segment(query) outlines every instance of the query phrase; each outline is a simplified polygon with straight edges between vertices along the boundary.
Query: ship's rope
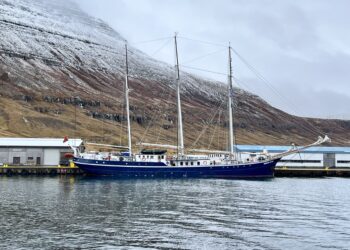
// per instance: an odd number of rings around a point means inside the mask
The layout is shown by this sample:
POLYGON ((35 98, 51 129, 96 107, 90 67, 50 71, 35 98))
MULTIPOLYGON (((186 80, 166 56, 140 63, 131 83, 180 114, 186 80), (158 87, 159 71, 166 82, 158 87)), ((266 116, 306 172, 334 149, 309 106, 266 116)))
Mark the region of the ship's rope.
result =
POLYGON ((221 99, 219 106, 211 117, 209 121, 210 122, 206 124, 196 139, 192 144, 190 147, 190 149, 193 149, 195 145, 197 145, 198 142, 210 126, 211 125, 212 125, 214 119, 217 115, 221 109, 224 102, 221 99))
MULTIPOLYGON (((154 127, 154 133, 156 140, 157 144, 162 135, 162 127, 163 127, 165 123, 164 119, 162 119, 162 109, 157 109, 157 111, 153 113, 150 119, 150 121, 144 132, 141 137, 139 142, 144 142, 144 141, 149 135, 151 131, 151 128, 154 127), (156 121, 163 121, 159 125, 161 126, 154 126, 156 123, 156 121)), ((133 44, 141 44, 150 43, 154 42, 165 41, 162 45, 149 55, 154 56, 161 51, 172 41, 173 37, 164 37, 166 38, 152 39, 154 40, 143 41, 135 43, 133 44)), ((170 92, 166 94, 166 88, 164 88, 164 89, 160 94, 160 98, 162 99, 169 100, 171 96, 172 93, 170 92)), ((165 102, 165 106, 164 109, 169 110, 169 106, 170 106, 169 102, 165 102)))
POLYGON ((138 41, 130 43, 129 44, 133 46, 134 45, 145 44, 150 43, 157 42, 165 40, 168 40, 174 37, 169 36, 171 37, 167 36, 169 37, 164 37, 148 40, 138 41))
POLYGON ((151 54, 152 58, 153 57, 168 45, 172 40, 172 38, 168 38, 160 47, 153 52, 151 54))
MULTIPOLYGON (((223 110, 219 110, 218 119, 218 126, 214 126, 213 130, 212 135, 209 140, 209 145, 208 143, 207 149, 209 150, 213 142, 215 135, 217 131, 220 126, 222 111, 223 110)), ((220 138, 219 136, 218 134, 218 138, 220 138)), ((218 144, 219 146, 219 142, 218 140, 218 144)))
MULTIPOLYGON (((150 129, 155 123, 155 121, 157 121, 161 120, 162 110, 158 108, 157 112, 152 113, 152 115, 149 123, 141 137, 140 140, 141 144, 145 139, 150 131, 150 129)), ((139 43, 145 43, 154 42, 158 41, 165 40, 165 42, 161 44, 161 46, 154 51, 150 56, 154 56, 165 48, 170 42, 173 38, 174 37, 169 37, 165 38, 157 39, 141 42, 139 43)), ((160 94, 160 98, 162 99, 169 100, 171 95, 171 92, 167 93, 167 96, 165 96, 167 91, 165 87, 162 92, 160 94)), ((161 128, 163 124, 164 126, 164 120, 160 127, 159 125, 158 132, 156 128, 154 135, 155 133, 157 138, 156 140, 158 143, 158 141, 161 136, 161 128)), ((166 102, 165 103, 166 107, 164 108, 168 109, 170 103, 166 102)))
POLYGON ((222 75, 227 76, 227 73, 217 72, 218 71, 213 71, 206 69, 195 67, 184 65, 181 64, 180 66, 184 68, 187 68, 199 71, 210 73, 218 75, 222 75))
POLYGON ((202 59, 208 57, 212 55, 218 54, 224 51, 226 51, 226 47, 225 49, 216 50, 213 52, 208 53, 201 56, 196 57, 185 61, 184 60, 183 64, 191 63, 202 59))
MULTIPOLYGON (((248 63, 246 59, 242 56, 235 50, 231 48, 231 49, 237 56, 256 76, 259 79, 275 93, 284 103, 286 105, 296 114, 298 113, 297 110, 298 105, 294 104, 287 96, 285 96, 278 91, 261 73, 249 63, 248 63)), ((304 119, 305 121, 310 127, 302 125, 302 127, 313 134, 317 135, 324 135, 324 132, 314 126, 306 119, 304 119)))
POLYGON ((186 37, 182 36, 178 36, 178 38, 190 41, 197 43, 200 43, 213 46, 219 47, 223 47, 227 49, 227 44, 215 43, 216 42, 207 41, 196 39, 186 37))
MULTIPOLYGON (((220 47, 220 49, 185 61, 179 66, 190 69, 209 73, 217 75, 227 76, 227 73, 219 72, 192 66, 186 64, 197 61, 204 58, 221 52, 227 49, 227 45, 217 43, 194 39, 182 36, 178 36, 178 38, 194 42, 212 46, 220 47)), ((233 52, 254 75, 263 83, 271 89, 273 93, 281 99, 283 103, 297 114, 297 106, 287 97, 283 95, 254 67, 234 49, 231 48, 233 52)), ((297 124, 304 130, 316 135, 320 135, 324 134, 319 128, 312 125, 310 121, 306 118, 302 124, 297 124)), ((173 37, 166 37, 145 41, 141 41, 132 44, 143 44, 155 42, 160 41, 165 41, 161 46, 151 54, 153 56, 166 47, 173 37)), ((222 102, 219 107, 210 119, 210 122, 206 124, 206 125, 192 144, 190 148, 196 145, 205 132, 209 129, 210 125, 219 112, 219 120, 221 117, 221 112, 222 102)), ((245 89, 250 89, 248 84, 243 83, 240 79, 234 78, 238 87, 245 89), (244 88, 241 86, 244 85, 244 88)), ((154 124, 150 122, 141 138, 141 142, 143 141, 149 131, 150 127, 154 124)), ((157 110, 153 115, 151 121, 155 122, 154 121, 157 117, 159 118, 161 114, 161 110, 157 110)), ((209 140, 208 149, 212 144, 215 132, 217 129, 215 126, 210 139, 209 140)), ((157 134, 157 142, 161 136, 161 127, 157 134)), ((252 117, 247 114, 246 119, 252 123, 252 117)), ((241 110, 235 104, 234 109, 237 111, 241 110)), ((218 135, 218 142, 220 139, 220 135, 218 135)), ((161 96, 165 95, 165 93, 162 93, 161 96)), ((170 93, 168 93, 168 97, 170 97, 170 93)), ((237 133, 234 133, 235 138, 237 133)), ((169 104, 167 101, 166 103, 168 106, 169 104)))
MULTIPOLYGON (((282 101, 289 108, 296 114, 301 113, 295 111, 297 110, 301 111, 297 108, 299 106, 297 105, 296 105, 287 97, 283 95, 254 67, 239 53, 234 49, 231 46, 231 49, 236 56, 246 65, 248 69, 254 73, 254 75, 273 91, 282 101)), ((223 47, 227 48, 227 45, 213 42, 190 38, 189 37, 179 36, 179 38, 197 43, 214 46, 217 47, 223 47)), ((313 126, 309 120, 304 118, 305 122, 310 126, 301 125, 303 129, 304 129, 311 133, 311 134, 320 135, 324 135, 323 131, 317 127, 313 126)), ((183 65, 183 67, 210 73, 220 75, 227 75, 227 74, 219 72, 217 72, 205 69, 198 68, 190 66, 183 65)))

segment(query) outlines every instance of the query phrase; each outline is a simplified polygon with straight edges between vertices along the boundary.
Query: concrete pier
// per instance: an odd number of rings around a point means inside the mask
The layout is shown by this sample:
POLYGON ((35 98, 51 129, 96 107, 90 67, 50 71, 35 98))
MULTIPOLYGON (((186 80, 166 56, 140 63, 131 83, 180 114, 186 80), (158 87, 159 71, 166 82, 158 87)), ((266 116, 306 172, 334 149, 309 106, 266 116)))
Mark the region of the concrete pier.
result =
MULTIPOLYGON (((36 175, 40 176, 47 175, 81 175, 85 173, 77 167, 72 164, 71 166, 12 166, 6 165, 0 166, 0 176, 3 175, 11 176, 14 175, 36 175)), ((350 177, 350 168, 310 168, 280 167, 275 168, 275 177, 332 177, 350 177)))
POLYGON ((77 167, 73 166, 41 166, 11 166, 5 165, 1 167, 0 168, 0 176, 3 175, 11 176, 14 175, 39 175, 37 176, 46 175, 80 175, 84 172, 77 167))
POLYGON ((283 167, 281 168, 276 168, 275 171, 275 177, 350 177, 350 168, 299 168, 291 167, 293 168, 283 167))

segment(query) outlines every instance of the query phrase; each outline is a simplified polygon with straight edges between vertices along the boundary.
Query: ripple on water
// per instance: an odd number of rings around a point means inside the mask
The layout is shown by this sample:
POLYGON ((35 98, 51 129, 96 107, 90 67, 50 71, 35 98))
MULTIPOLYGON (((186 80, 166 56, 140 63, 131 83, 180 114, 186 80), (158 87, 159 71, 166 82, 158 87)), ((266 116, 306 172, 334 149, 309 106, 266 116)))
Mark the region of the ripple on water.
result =
POLYGON ((105 249, 122 248, 197 249, 347 249, 350 238, 350 200, 349 196, 350 186, 348 179, 335 178, 323 179, 292 179, 284 178, 264 181, 204 180, 116 180, 108 178, 22 178, 18 177, 4 178, 0 178, 1 211, 0 248, 26 249, 79 248, 101 248, 105 249))

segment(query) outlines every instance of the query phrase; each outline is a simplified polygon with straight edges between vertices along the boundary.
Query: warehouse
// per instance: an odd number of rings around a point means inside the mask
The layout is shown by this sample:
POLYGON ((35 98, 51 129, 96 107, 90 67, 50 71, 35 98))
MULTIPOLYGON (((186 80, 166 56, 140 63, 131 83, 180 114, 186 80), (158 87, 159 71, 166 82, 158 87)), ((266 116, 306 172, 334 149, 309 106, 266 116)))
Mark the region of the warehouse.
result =
MULTIPOLYGON (((303 151, 298 154, 290 155, 283 158, 281 160, 277 165, 279 167, 350 167, 350 147, 311 147, 303 151)), ((250 145, 237 145, 238 151, 242 153, 242 159, 248 158, 250 154, 259 153, 266 151, 271 154, 281 153, 291 149, 291 146, 272 146, 250 145)))
MULTIPOLYGON (((68 143, 74 146, 84 148, 83 141, 80 139, 70 139, 69 142, 64 143, 62 138, 0 138, 0 166, 5 164, 12 165, 30 165, 45 166, 56 166, 63 162, 67 162, 64 156, 67 153, 73 153, 68 143)), ((299 153, 285 157, 276 165, 279 167, 321 167, 350 167, 350 147, 311 147, 299 153)), ((275 146, 253 145, 237 145, 237 149, 241 154, 242 160, 246 159, 255 154, 266 152, 272 154, 281 153, 291 149, 291 146, 275 146)))
MULTIPOLYGON (((52 166, 56 166, 62 163, 66 162, 64 154, 73 152, 68 144, 68 142, 64 143, 62 138, 0 138, 0 166, 5 164, 12 165, 25 165, 52 166)), ((82 139, 70 139, 69 141, 72 145, 82 147, 82 139)))

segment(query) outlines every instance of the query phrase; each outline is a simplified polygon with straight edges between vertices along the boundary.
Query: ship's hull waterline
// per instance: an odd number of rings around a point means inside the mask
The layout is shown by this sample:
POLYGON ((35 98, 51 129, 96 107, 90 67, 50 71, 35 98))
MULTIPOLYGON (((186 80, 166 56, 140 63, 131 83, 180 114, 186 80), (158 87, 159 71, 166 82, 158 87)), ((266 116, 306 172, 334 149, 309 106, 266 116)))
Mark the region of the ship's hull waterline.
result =
POLYGON ((162 163, 138 162, 116 161, 90 160, 92 159, 75 158, 74 163, 88 175, 99 175, 112 176, 118 178, 217 178, 240 179, 269 178, 274 177, 274 169, 279 159, 263 162, 239 164, 218 165, 196 166, 168 166, 162 163))

